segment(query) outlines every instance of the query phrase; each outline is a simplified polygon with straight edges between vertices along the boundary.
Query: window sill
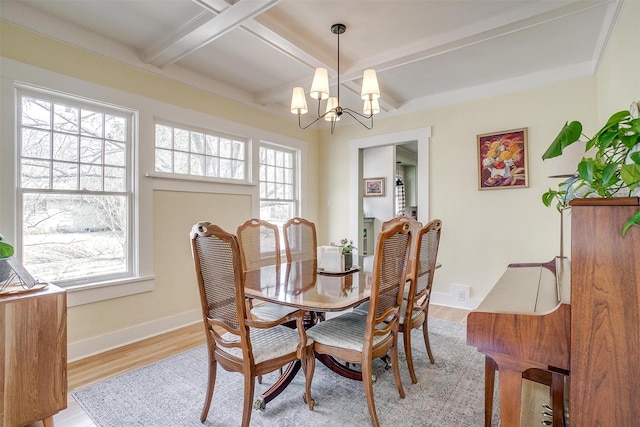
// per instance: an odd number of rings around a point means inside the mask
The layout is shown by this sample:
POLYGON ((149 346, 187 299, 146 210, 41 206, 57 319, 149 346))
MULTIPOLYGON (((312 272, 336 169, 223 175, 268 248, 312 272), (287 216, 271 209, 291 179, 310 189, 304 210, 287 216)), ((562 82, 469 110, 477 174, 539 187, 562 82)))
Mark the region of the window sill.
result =
POLYGON ((154 276, 144 276, 146 277, 129 278, 83 285, 69 286, 65 288, 67 292, 67 306, 72 307, 116 298, 148 292, 154 290, 154 276))

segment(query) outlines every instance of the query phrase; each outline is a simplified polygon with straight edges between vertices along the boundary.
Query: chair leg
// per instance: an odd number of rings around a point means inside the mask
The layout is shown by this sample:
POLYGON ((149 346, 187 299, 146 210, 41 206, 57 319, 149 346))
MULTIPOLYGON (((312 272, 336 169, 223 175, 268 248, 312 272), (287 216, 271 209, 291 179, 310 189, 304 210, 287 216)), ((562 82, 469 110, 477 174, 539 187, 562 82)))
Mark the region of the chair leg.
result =
POLYGON ((417 378, 415 372, 412 358, 411 339, 411 329, 407 330, 403 328, 402 335, 403 335, 404 349, 408 368, 412 383, 415 384, 417 383, 417 378))
POLYGON ((208 382, 207 391, 205 396, 205 400, 200 419, 203 424, 207 417, 210 407, 214 390, 217 370, 217 363, 213 355, 211 350, 209 350, 208 382))
POLYGON ((429 313, 425 312, 425 319, 422 325, 422 329, 426 350, 431 364, 435 363, 434 359, 430 345, 428 329, 428 314, 429 313))
POLYGON ((254 391, 255 387, 255 376, 251 373, 245 373, 244 378, 244 399, 243 410, 242 427, 248 427, 250 424, 251 415, 252 415, 254 391))
MULTIPOLYGON (((369 357, 368 360, 362 360, 362 380, 363 384, 368 408, 370 415, 372 427, 379 427, 379 423, 375 406, 373 391, 373 382, 372 361, 369 357)), ((397 366, 394 366, 394 373, 397 368, 397 366)))
POLYGON ((313 346, 309 346, 309 350, 307 355, 302 359, 302 366, 305 377, 306 382, 305 387, 305 393, 303 397, 304 402, 306 403, 311 411, 314 409, 315 402, 311 394, 311 385, 314 373, 315 367, 315 355, 313 351, 313 346))
POLYGON ((399 365, 398 347, 397 334, 394 344, 390 349, 392 361, 392 367, 397 388, 400 397, 404 399, 405 397, 405 392, 404 392, 401 380, 399 365))

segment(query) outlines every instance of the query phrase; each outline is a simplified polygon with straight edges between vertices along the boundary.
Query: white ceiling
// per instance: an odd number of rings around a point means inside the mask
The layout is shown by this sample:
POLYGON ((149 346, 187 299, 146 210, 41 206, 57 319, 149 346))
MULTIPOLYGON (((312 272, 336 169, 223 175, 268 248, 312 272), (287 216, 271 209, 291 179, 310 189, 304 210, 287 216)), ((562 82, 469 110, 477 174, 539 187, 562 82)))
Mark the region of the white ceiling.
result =
MULTIPOLYGON (((381 91, 382 116, 400 113, 477 98, 482 96, 526 89, 590 75, 595 71, 620 7, 620 0, 241 0, 226 2, 222 0, 0 0, 0 19, 74 45, 254 106, 288 114, 288 104, 293 86, 303 86, 308 94, 314 67, 327 67, 334 86, 337 77, 336 36, 330 32, 331 25, 338 22, 347 25, 347 32, 340 36, 340 59, 341 105, 360 110, 362 106, 359 96, 361 74, 365 68, 376 68, 381 91)), ((308 99, 310 111, 314 112, 314 104, 308 99)))

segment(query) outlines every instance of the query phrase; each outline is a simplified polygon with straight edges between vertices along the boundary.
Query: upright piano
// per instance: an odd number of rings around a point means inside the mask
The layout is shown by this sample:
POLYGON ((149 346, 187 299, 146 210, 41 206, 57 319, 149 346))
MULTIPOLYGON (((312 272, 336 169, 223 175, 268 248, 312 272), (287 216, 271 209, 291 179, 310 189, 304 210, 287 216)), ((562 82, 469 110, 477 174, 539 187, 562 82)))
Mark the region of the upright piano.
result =
POLYGON ((568 259, 559 257, 547 263, 510 264, 505 272, 478 308, 469 314, 467 320, 467 344, 475 347, 486 356, 485 403, 485 425, 490 426, 495 368, 499 373, 499 389, 501 426, 513 427, 520 425, 521 391, 523 377, 547 383, 551 386, 553 401, 553 426, 562 426, 564 379, 570 372, 570 339, 571 319, 570 290, 571 267, 568 259))

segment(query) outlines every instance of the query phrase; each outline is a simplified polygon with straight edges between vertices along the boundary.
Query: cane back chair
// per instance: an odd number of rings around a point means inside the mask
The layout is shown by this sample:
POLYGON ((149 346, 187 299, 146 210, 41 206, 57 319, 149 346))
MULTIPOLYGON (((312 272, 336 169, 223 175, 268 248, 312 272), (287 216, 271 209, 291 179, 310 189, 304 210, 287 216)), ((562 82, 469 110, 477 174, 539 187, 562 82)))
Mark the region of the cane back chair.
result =
MULTIPOLYGON (((279 266, 281 262, 280 237, 277 225, 261 219, 254 218, 246 221, 237 228, 237 236, 241 250, 243 271, 257 269, 264 266, 273 265, 279 266)), ((253 305, 251 300, 249 300, 250 312, 253 317, 265 320, 270 320, 275 321, 292 313, 296 309, 289 307, 271 303, 264 303, 253 305)))
POLYGON ((411 241, 408 224, 399 223, 378 234, 372 273, 362 272, 358 274, 371 274, 371 292, 369 308, 366 317, 352 311, 319 323, 307 330, 308 337, 314 340, 313 348, 316 353, 325 354, 350 364, 359 364, 362 368, 362 380, 371 421, 374 427, 379 425, 373 394, 373 376, 372 361, 390 353, 396 387, 401 398, 406 397, 402 386, 398 364, 398 347, 399 311, 403 299, 402 294, 406 276, 407 263, 411 241))
POLYGON ((309 410, 313 409, 314 403, 310 391, 311 380, 315 365, 312 349, 312 341, 307 338, 302 322, 302 312, 296 312, 284 318, 282 322, 267 322, 255 320, 248 316, 245 302, 244 283, 239 245, 236 236, 228 233, 219 227, 207 222, 201 222, 194 225, 191 232, 192 251, 198 283, 207 342, 209 363, 208 385, 201 417, 202 423, 206 420, 212 400, 218 364, 227 371, 243 373, 244 379, 244 399, 242 425, 247 427, 250 422, 256 377, 273 371, 293 361, 300 360, 306 377, 306 384, 303 398, 308 404, 309 410), (283 321, 297 321, 297 330, 282 326, 283 321))
POLYGON ((283 225, 283 229, 287 262, 303 260, 317 259, 317 240, 315 224, 303 218, 295 217, 290 219, 283 225))

